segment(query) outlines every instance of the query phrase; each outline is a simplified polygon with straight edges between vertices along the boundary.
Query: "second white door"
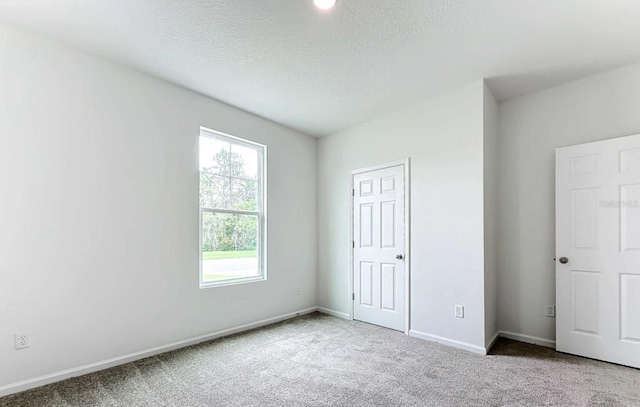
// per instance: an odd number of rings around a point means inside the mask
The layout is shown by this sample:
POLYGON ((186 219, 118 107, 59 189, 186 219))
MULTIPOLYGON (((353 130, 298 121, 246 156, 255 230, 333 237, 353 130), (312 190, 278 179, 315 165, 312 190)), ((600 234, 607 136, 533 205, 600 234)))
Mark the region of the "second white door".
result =
POLYGON ((556 270, 557 310, 557 350, 574 354, 640 368, 640 135, 637 135, 558 149, 556 155, 557 188, 556 193, 556 252, 558 259, 556 270))
POLYGON ((405 179, 404 164, 356 174, 353 178, 353 217, 354 221, 353 236, 353 283, 354 319, 402 331, 405 331, 405 272, 405 179))

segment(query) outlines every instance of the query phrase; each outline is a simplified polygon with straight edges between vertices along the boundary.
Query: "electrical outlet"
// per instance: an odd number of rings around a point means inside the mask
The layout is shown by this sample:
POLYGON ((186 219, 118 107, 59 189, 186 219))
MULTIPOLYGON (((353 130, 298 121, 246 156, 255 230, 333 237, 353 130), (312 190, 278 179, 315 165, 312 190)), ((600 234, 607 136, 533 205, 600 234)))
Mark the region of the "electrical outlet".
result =
POLYGON ((556 314, 556 309, 555 305, 550 305, 546 307, 546 316, 548 317, 555 318, 556 314))
POLYGON ((19 332, 15 334, 15 349, 18 350, 28 348, 31 346, 31 336, 30 332, 19 332))
POLYGON ((464 318, 464 306, 460 305, 456 305, 455 308, 455 317, 458 318, 464 318))
POLYGON ((296 293, 296 295, 300 295, 301 294, 301 290, 300 287, 298 287, 296 293))

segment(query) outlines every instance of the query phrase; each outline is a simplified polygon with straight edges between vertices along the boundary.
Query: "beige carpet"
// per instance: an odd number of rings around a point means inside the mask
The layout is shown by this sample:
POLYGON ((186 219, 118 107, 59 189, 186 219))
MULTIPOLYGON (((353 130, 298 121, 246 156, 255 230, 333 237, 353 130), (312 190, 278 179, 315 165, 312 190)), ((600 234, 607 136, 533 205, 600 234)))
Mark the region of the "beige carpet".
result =
POLYGON ((505 340, 498 341, 490 356, 481 356, 406 336, 401 333, 362 323, 347 321, 319 314, 312 314, 275 325, 184 349, 0 399, 0 406, 257 406, 303 406, 308 405, 343 406, 640 406, 640 371, 619 366, 561 354, 549 349, 505 340))

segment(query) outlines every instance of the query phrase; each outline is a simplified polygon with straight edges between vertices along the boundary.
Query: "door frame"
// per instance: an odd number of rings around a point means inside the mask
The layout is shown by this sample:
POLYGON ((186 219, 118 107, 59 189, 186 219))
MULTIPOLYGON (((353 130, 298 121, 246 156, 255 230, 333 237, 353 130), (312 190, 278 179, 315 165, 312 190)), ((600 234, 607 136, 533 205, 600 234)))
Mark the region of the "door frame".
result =
POLYGON ((404 238, 405 248, 404 252, 405 268, 405 320, 404 333, 409 336, 410 326, 410 305, 411 269, 410 240, 411 234, 410 211, 410 158, 406 158, 378 165, 366 167, 350 171, 349 210, 349 242, 353 242, 349 247, 349 285, 348 300, 350 304, 349 309, 349 319, 354 321, 354 303, 353 299, 354 287, 354 269, 353 265, 355 248, 353 247, 354 235, 354 212, 353 208, 354 200, 354 176, 360 174, 364 173, 402 165, 404 169, 404 195, 405 199, 404 212, 404 238))

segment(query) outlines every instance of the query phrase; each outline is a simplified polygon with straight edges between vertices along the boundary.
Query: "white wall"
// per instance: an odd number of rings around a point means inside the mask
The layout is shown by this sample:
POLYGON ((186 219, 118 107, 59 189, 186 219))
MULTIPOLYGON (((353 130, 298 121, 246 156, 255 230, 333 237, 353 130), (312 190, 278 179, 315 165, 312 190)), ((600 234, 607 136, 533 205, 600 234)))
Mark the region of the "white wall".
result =
POLYGON ((607 72, 502 103, 499 107, 500 203, 499 240, 500 253, 499 276, 500 330, 555 340, 555 319, 545 317, 545 306, 555 303, 555 266, 553 261, 555 242, 554 187, 555 181, 554 148, 640 133, 640 64, 627 67, 607 72))
POLYGON ((318 154, 319 186, 319 305, 343 313, 350 313, 349 272, 349 250, 350 170, 411 157, 411 211, 412 219, 411 242, 411 330, 464 343, 484 349, 485 339, 484 326, 483 163, 483 82, 479 81, 455 91, 320 139, 318 154), (466 306, 466 319, 457 319, 453 316, 456 303, 466 306))
POLYGON ((0 36, 0 386, 243 324, 316 306, 316 140, 202 96, 3 24, 0 36), (202 290, 198 287, 198 182, 197 141, 201 125, 268 145, 268 273, 269 281, 202 290), (31 330, 33 343, 30 349, 14 351, 14 331, 31 330))
POLYGON ((498 333, 499 328, 498 321, 498 219, 499 215, 498 196, 498 106, 494 97, 488 86, 484 83, 483 92, 483 115, 484 149, 483 161, 484 165, 484 261, 485 273, 484 277, 485 319, 485 347, 489 347, 498 333))

